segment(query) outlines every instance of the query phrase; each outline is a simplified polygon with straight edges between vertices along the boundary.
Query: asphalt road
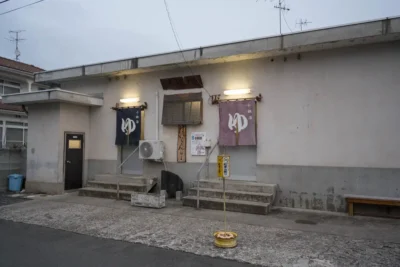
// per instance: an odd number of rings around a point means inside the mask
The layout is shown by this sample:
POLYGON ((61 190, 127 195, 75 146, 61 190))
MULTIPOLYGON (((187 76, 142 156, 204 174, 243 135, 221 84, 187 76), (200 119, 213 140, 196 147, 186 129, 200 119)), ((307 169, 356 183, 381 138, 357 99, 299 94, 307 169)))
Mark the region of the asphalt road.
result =
POLYGON ((0 220, 0 266, 3 267, 27 267, 31 266, 52 267, 75 266, 73 267, 108 266, 118 267, 125 266, 137 266, 144 267, 155 266, 159 267, 164 266, 179 266, 183 267, 192 266, 245 267, 250 265, 232 261, 196 255, 188 253, 151 247, 143 245, 119 241, 104 239, 58 230, 32 225, 0 220))

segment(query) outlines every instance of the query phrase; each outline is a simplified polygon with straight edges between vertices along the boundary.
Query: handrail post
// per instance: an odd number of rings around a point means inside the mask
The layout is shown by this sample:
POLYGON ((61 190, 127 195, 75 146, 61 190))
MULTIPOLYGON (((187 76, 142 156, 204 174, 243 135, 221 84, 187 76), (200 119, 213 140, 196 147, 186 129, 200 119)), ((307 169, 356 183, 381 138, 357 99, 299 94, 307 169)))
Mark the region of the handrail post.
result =
POLYGON ((201 171, 206 164, 209 160, 209 158, 215 148, 218 144, 218 139, 217 141, 214 145, 211 150, 207 155, 205 160, 202 164, 198 171, 197 172, 196 176, 197 182, 197 201, 196 205, 197 209, 199 209, 199 205, 200 189, 199 191, 200 183, 200 175, 201 171))

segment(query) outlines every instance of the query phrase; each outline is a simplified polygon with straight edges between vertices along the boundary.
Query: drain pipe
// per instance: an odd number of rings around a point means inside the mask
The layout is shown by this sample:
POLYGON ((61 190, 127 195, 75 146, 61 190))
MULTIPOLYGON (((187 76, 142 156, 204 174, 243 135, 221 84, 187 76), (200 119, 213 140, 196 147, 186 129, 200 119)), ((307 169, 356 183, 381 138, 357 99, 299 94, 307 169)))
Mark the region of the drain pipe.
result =
POLYGON ((156 94, 156 99, 155 104, 156 112, 155 110, 156 114, 155 113, 156 118, 155 120, 156 122, 156 140, 159 140, 159 93, 157 89, 156 94))

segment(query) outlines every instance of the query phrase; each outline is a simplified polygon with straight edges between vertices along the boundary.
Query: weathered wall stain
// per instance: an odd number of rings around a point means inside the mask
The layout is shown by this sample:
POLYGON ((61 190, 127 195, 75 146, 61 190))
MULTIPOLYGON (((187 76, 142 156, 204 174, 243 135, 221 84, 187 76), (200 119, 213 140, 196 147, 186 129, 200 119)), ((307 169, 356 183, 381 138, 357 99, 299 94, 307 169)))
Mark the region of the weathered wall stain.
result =
POLYGON ((305 166, 262 165, 257 165, 257 181, 261 182, 278 184, 280 189, 278 196, 277 194, 275 205, 278 206, 310 209, 340 212, 345 212, 347 207, 344 197, 345 194, 351 194, 370 195, 392 197, 400 197, 400 178, 400 168, 371 168, 349 167, 327 167, 305 166))

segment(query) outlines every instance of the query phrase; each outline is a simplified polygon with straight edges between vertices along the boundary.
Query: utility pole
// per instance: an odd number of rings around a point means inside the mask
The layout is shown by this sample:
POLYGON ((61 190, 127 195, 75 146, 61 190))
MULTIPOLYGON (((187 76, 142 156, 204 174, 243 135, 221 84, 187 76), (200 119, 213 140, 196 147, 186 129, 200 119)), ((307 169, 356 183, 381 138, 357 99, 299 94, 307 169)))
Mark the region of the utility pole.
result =
POLYGON ((19 50, 19 46, 18 45, 20 41, 22 41, 26 40, 19 37, 19 33, 24 32, 24 30, 13 30, 15 31, 10 30, 9 33, 11 34, 15 34, 15 37, 11 36, 8 40, 12 42, 15 42, 16 46, 15 51, 15 60, 18 61, 21 54, 19 50))
POLYGON ((313 22, 307 21, 307 19, 303 20, 304 19, 300 19, 300 21, 295 24, 298 24, 300 27, 301 32, 303 30, 303 26, 307 26, 309 24, 313 22))
POLYGON ((279 21, 280 31, 280 35, 282 35, 282 30, 281 32, 282 26, 281 28, 282 22, 281 18, 282 16, 282 12, 285 11, 290 11, 290 10, 288 7, 287 9, 285 5, 282 5, 282 0, 277 0, 279 1, 278 5, 275 5, 274 8, 279 9, 279 21))

